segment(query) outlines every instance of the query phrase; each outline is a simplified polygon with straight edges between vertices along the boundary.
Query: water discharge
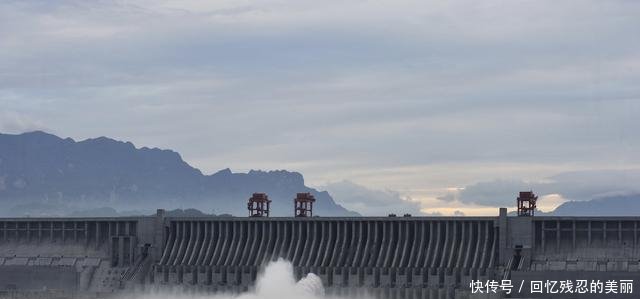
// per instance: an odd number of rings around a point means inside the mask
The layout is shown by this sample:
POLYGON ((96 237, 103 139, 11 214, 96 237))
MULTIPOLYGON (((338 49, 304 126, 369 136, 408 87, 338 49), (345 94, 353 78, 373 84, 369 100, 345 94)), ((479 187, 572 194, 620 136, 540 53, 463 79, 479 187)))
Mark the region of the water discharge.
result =
POLYGON ((152 291, 134 295, 126 296, 126 299, 347 299, 340 297, 326 295, 321 279, 317 275, 310 273, 298 281, 295 279, 292 263, 281 259, 269 263, 261 274, 257 278, 255 287, 246 292, 238 294, 221 293, 219 294, 192 294, 180 292, 178 289, 171 291, 152 291))

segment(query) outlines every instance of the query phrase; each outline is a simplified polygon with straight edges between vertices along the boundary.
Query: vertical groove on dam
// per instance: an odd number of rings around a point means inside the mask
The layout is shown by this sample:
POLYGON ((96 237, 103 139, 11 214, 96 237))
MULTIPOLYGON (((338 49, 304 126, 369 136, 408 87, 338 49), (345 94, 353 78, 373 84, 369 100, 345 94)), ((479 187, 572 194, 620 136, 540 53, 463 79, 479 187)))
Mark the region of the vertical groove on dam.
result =
POLYGON ((218 219, 172 219, 167 222, 168 229, 161 255, 150 278, 156 284, 183 284, 200 286, 205 289, 243 290, 253 283, 260 268, 270 261, 282 258, 291 261, 298 277, 311 272, 320 276, 327 287, 340 289, 375 288, 453 289, 467 284, 472 279, 493 277, 498 256, 498 229, 494 218, 309 218, 305 219, 283 218, 258 219, 252 218, 218 219))
POLYGON ((65 289, 71 292, 111 293, 115 290, 140 287, 161 288, 179 286, 191 292, 237 292, 246 290, 255 283, 260 271, 268 262, 283 258, 291 262, 296 279, 312 272, 321 278, 328 293, 349 296, 367 291, 375 297, 394 298, 465 298, 471 280, 508 279, 519 281, 553 279, 570 279, 577 274, 600 279, 606 276, 637 279, 640 268, 639 219, 634 217, 508 217, 503 210, 500 217, 454 217, 254 218, 218 217, 184 218, 165 217, 160 213, 154 217, 92 218, 0 218, 0 289, 10 286, 21 289, 65 289))

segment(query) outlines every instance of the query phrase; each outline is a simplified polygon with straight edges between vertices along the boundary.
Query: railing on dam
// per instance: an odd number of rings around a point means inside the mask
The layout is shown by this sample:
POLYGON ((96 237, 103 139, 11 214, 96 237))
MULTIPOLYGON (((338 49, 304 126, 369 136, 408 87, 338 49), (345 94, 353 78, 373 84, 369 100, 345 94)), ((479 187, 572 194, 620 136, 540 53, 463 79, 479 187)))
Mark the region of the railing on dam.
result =
POLYGON ((166 242, 160 259, 156 267, 156 282, 210 285, 249 285, 253 280, 260 266, 279 257, 289 260, 300 274, 313 272, 321 276, 327 286, 416 287, 453 287, 469 280, 492 275, 498 256, 498 229, 495 217, 462 217, 342 218, 314 218, 305 219, 291 218, 266 218, 172 219, 168 221, 166 242))
POLYGON ((533 220, 533 250, 531 269, 543 271, 547 270, 578 271, 640 271, 640 220, 636 217, 540 217, 533 220))
POLYGON ((138 222, 137 218, 9 218, 0 220, 0 257, 4 257, 5 263, 17 258, 29 265, 33 259, 40 261, 46 258, 55 261, 61 258, 79 258, 92 257, 110 259, 114 265, 125 266, 131 265, 135 257, 136 241, 138 222))
POLYGON ((537 280, 551 277, 568 279, 577 272, 595 277, 615 275, 626 278, 640 271, 640 217, 508 217, 505 209, 501 209, 498 217, 328 217, 284 218, 204 217, 184 218, 166 217, 161 210, 154 216, 110 218, 0 218, 0 273, 3 282, 26 288, 36 285, 14 273, 22 273, 27 277, 36 267, 45 276, 36 286, 49 286, 60 279, 54 273, 60 269, 75 269, 79 278, 66 278, 68 285, 77 285, 75 289, 96 292, 109 292, 135 283, 154 288, 184 286, 186 290, 211 291, 242 291, 254 284, 259 272, 268 262, 281 258, 289 260, 298 279, 307 273, 318 274, 329 292, 349 295, 365 290, 387 298, 451 298, 468 290, 470 280, 506 279, 537 280))

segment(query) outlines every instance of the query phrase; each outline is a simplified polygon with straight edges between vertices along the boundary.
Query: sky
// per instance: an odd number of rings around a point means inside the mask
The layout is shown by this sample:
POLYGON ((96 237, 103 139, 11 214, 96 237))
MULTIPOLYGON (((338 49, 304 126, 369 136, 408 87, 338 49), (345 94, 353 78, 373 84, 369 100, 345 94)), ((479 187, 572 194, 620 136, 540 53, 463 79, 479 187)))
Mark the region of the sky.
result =
POLYGON ((493 215, 497 207, 514 204, 515 190, 536 187, 544 190, 541 208, 550 209, 566 200, 584 200, 602 194, 633 189, 631 181, 640 165, 640 35, 640 1, 241 1, 6 1, 0 2, 0 132, 11 133, 40 130, 80 140, 101 135, 145 146, 177 150, 187 162, 208 174, 227 167, 235 171, 282 169, 303 172, 308 185, 345 192, 348 186, 379 191, 427 213, 493 215), (588 173, 590 178, 603 175, 613 183, 587 194, 575 193, 575 177, 588 173), (629 184, 614 184, 621 175, 629 184), (501 194, 487 193, 487 189, 505 191, 501 194))

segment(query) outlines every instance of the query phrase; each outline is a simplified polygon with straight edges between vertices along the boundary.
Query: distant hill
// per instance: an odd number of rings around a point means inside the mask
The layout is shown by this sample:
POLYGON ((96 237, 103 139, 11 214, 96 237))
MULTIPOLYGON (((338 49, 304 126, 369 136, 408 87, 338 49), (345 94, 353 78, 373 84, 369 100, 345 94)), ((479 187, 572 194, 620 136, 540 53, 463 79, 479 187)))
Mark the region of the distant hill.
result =
MULTIPOLYGON (((626 194, 628 195, 602 196, 594 199, 581 201, 568 201, 563 203, 551 211, 547 212, 536 210, 535 215, 538 216, 636 216, 634 217, 640 216, 640 194, 626 194)), ((516 216, 517 212, 515 210, 508 213, 509 216, 516 216)))
POLYGON ((631 194, 629 195, 622 195, 602 197, 586 201, 571 201, 563 203, 552 212, 549 214, 556 216, 640 216, 640 194, 631 194))
MULTIPOLYGON (((137 211, 123 211, 119 212, 112 208, 106 207, 96 208, 87 210, 70 212, 67 216, 72 217, 110 217, 133 216, 155 216, 156 214, 151 214, 143 212, 137 211)), ((232 215, 228 214, 224 214, 218 215, 203 213, 202 211, 195 209, 176 209, 172 210, 165 211, 165 216, 174 217, 199 217, 208 216, 231 217, 232 215)))
POLYGON ((227 168, 211 175, 205 175, 184 161, 179 154, 173 151, 154 148, 136 148, 131 142, 123 142, 104 137, 79 141, 69 138, 63 139, 48 133, 37 131, 18 135, 0 134, 0 216, 21 216, 68 215, 76 211, 81 213, 106 207, 121 210, 148 212, 160 208, 171 210, 178 208, 195 208, 205 213, 218 214, 228 213, 240 216, 246 215, 246 200, 254 192, 266 192, 273 201, 272 212, 275 216, 293 215, 293 198, 296 192, 311 192, 317 199, 314 211, 317 215, 332 216, 358 215, 335 203, 329 194, 305 186, 303 176, 299 173, 282 170, 265 172, 252 170, 247 173, 234 173, 227 168))

